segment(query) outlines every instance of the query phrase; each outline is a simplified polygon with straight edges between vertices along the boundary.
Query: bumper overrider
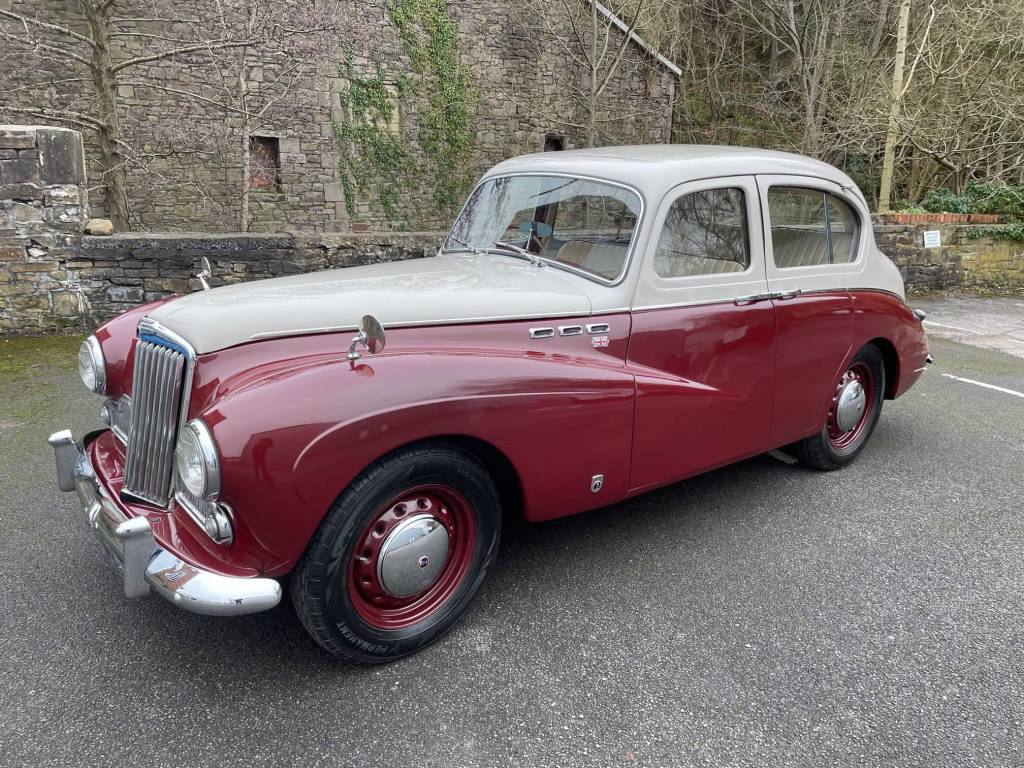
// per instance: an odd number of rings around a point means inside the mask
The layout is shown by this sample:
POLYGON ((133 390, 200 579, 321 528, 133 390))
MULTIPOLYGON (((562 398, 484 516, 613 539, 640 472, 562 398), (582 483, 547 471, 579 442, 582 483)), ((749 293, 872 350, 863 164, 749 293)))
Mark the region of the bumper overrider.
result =
POLYGON ((148 520, 144 516, 128 517, 109 496, 97 479, 89 458, 67 429, 51 435, 48 440, 55 453, 58 488, 66 492, 75 492, 91 527, 122 575, 125 597, 142 597, 152 590, 178 607, 195 613, 226 616, 248 614, 270 609, 280 602, 282 589, 275 579, 235 577, 215 573, 186 562, 157 544, 148 520))

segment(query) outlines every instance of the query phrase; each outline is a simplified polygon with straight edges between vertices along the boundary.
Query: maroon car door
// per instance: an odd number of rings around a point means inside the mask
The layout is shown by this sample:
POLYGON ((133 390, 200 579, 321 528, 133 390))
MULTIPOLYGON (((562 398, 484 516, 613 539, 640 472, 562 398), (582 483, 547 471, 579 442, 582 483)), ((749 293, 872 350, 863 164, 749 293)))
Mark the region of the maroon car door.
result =
POLYGON ((850 352, 852 340, 852 301, 848 288, 848 275, 857 267, 862 228, 854 199, 833 182, 801 176, 758 176, 766 249, 767 280, 776 307, 777 341, 775 398, 773 403, 772 444, 780 446, 807 436, 823 428, 834 387, 850 352))
POLYGON ((752 175, 686 183, 667 193, 656 215, 633 303, 628 363, 635 373, 637 390, 629 491, 634 492, 683 478, 768 449, 775 366, 775 320, 766 280, 758 189, 752 175))

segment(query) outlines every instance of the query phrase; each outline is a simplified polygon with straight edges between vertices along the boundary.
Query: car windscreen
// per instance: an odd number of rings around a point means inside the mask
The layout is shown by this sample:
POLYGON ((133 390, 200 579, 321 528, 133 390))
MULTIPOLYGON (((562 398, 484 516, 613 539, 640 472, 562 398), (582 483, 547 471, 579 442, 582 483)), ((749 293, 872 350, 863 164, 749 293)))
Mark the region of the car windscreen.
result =
POLYGON ((565 176, 526 174, 487 179, 475 189, 445 242, 444 251, 459 251, 468 248, 494 252, 505 250, 521 252, 579 271, 585 275, 611 282, 617 280, 624 271, 642 207, 639 195, 628 188, 595 180, 565 176))

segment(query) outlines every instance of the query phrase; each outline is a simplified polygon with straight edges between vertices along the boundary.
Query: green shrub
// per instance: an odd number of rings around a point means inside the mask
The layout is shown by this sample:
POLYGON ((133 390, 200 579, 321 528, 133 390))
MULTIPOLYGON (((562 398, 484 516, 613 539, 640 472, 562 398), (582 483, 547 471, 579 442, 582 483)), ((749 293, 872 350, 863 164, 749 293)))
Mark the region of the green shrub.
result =
POLYGON ((932 189, 921 203, 928 212, 943 212, 967 214, 971 213, 1007 215, 1016 218, 1024 218, 1024 185, 1013 186, 971 181, 960 195, 945 188, 932 189))
POLYGON ((997 240, 1024 241, 1024 222, 1019 222, 1003 226, 981 227, 967 229, 966 234, 969 239, 991 238, 997 240))
POLYGON ((913 204, 906 200, 898 200, 892 207, 893 210, 897 212, 911 214, 924 214, 929 212, 929 210, 923 206, 918 204, 913 204))

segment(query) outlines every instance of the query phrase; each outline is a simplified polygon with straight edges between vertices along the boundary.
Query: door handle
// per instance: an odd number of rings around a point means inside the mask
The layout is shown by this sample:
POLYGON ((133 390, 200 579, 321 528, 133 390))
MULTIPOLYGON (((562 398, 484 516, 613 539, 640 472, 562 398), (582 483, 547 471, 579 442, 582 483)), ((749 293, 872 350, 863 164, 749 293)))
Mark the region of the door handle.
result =
POLYGON ((739 305, 751 304, 773 298, 774 294, 768 293, 763 293, 759 294, 755 294, 737 297, 734 300, 734 304, 739 305))
POLYGON ((776 292, 770 295, 772 298, 778 300, 785 300, 795 298, 802 294, 802 289, 793 289, 795 290, 776 292))

